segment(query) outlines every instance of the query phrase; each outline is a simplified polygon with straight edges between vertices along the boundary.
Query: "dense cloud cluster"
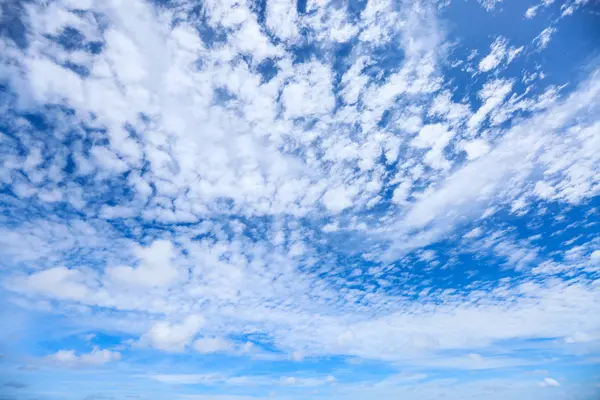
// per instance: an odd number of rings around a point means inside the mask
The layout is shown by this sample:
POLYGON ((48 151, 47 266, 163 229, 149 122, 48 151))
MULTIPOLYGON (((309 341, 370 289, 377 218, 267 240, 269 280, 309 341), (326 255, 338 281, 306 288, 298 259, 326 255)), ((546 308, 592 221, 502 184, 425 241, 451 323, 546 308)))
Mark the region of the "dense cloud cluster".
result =
MULTIPOLYGON (((451 1, 415 0, 326 1, 146 0, 60 0, 23 2, 9 1, 1 5, 0 68, 0 239, 3 291, 11 308, 67 323, 71 340, 76 332, 108 332, 121 340, 83 349, 70 342, 43 354, 13 354, 14 361, 77 368, 141 362, 131 354, 152 354, 153 360, 179 355, 218 356, 228 360, 250 359, 267 364, 345 357, 347 367, 367 361, 403 370, 375 383, 367 375, 345 383, 327 372, 314 376, 205 373, 155 364, 153 373, 129 372, 161 384, 231 387, 293 387, 284 396, 305 398, 315 386, 344 398, 394 394, 411 384, 407 398, 436 398, 441 391, 463 399, 499 390, 499 397, 534 398, 538 392, 562 388, 560 381, 543 375, 506 384, 507 377, 450 382, 430 371, 541 369, 551 361, 593 363, 600 351, 599 291, 600 249, 597 200, 600 189, 600 71, 594 61, 571 82, 549 79, 541 63, 566 19, 586 10, 586 0, 568 1, 559 6, 548 0, 519 11, 524 23, 535 23, 538 14, 559 7, 553 23, 522 41, 494 32, 478 50, 465 48, 445 18, 451 1)), ((503 0, 478 0, 477 13, 501 13, 503 0)), ((185 392, 181 398, 208 399, 207 394, 185 392)), ((230 399, 257 398, 241 392, 230 399)))

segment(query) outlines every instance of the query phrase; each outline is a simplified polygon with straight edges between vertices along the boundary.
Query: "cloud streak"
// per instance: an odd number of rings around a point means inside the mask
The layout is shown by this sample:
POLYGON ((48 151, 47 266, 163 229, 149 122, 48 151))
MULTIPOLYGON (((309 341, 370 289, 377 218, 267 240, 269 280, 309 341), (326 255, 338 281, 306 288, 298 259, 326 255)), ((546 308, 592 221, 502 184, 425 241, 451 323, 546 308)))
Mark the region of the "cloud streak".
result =
MULTIPOLYGON (((598 301, 597 199, 599 188, 600 73, 595 63, 576 80, 543 61, 562 52, 560 36, 570 33, 562 18, 584 9, 582 2, 565 2, 551 25, 533 38, 486 32, 484 42, 451 24, 456 2, 420 0, 351 2, 307 1, 305 6, 277 0, 260 3, 241 1, 61 1, 2 6, 1 17, 21 24, 0 37, 0 244, 2 289, 9 304, 36 322, 46 318, 58 324, 48 339, 26 338, 41 348, 14 355, 24 363, 38 359, 74 369, 101 368, 109 375, 117 369, 158 396, 163 385, 173 386, 175 398, 207 398, 215 387, 232 389, 232 398, 356 398, 405 394, 407 398, 434 398, 445 391, 462 400, 503 387, 502 396, 540 397, 539 393, 583 390, 553 369, 552 377, 512 378, 544 363, 563 366, 597 356, 600 331, 598 301), (465 370, 481 375, 461 381, 465 370)), ((502 1, 480 1, 468 7, 480 19, 513 13, 502 1)), ((533 8, 514 11, 521 23, 534 24, 538 13, 552 12, 546 0, 533 8)), ((573 58, 572 72, 583 58, 573 58)))

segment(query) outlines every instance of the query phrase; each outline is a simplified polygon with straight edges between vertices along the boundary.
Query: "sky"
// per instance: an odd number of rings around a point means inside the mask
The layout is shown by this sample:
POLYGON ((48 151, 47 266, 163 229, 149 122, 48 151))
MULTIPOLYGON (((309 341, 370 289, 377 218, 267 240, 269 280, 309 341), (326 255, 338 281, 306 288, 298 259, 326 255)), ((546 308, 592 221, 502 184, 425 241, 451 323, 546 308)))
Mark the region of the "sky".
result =
POLYGON ((600 2, 587 0, 3 0, 0 9, 0 400, 217 400, 304 399, 593 400, 600 397, 600 2))

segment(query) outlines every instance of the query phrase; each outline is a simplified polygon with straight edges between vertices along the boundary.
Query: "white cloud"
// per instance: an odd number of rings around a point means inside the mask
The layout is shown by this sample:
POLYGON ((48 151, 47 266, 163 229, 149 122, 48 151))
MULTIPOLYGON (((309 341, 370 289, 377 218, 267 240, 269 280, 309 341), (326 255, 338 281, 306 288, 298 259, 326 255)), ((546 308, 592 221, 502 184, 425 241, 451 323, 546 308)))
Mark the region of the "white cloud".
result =
MULTIPOLYGON (((474 217, 481 209, 476 204, 486 204, 491 199, 501 200, 503 191, 514 189, 500 186, 508 177, 512 177, 512 185, 522 185, 528 183, 529 172, 533 166, 528 157, 533 149, 544 150, 536 162, 550 175, 554 174, 576 159, 582 159, 574 148, 567 149, 559 144, 563 140, 558 136, 551 136, 548 132, 558 132, 572 117, 592 111, 582 106, 600 94, 600 87, 596 77, 584 84, 566 100, 550 108, 545 112, 511 129, 500 143, 486 156, 467 164, 444 180, 444 184, 413 204, 399 223, 385 231, 384 235, 391 235, 390 230, 394 232, 394 236, 403 238, 396 244, 405 251, 435 241, 440 235, 453 227, 450 221, 458 215, 474 217), (421 229, 435 219, 438 223, 430 230, 406 240, 404 235, 412 229, 421 229)), ((485 102, 469 121, 468 126, 474 127, 479 125, 487 114, 494 108, 500 105, 512 86, 511 82, 495 81, 485 85, 481 95, 485 102)), ((574 202, 589 195, 590 186, 578 184, 565 177, 566 181, 561 181, 569 188, 568 192, 574 202)), ((580 164, 586 172, 575 175, 586 181, 595 178, 588 168, 586 163, 580 164)), ((591 131, 584 130, 583 136, 587 138, 591 131)), ((390 256, 397 250, 391 250, 390 256)), ((586 152, 592 149, 587 147, 586 152)))
POLYGON ((528 19, 532 19, 536 15, 539 8, 539 6, 532 6, 527 9, 525 13, 525 17, 528 19))
POLYGON ((490 53, 481 60, 478 67, 480 72, 488 72, 496 68, 501 64, 506 65, 512 61, 515 57, 523 51, 524 47, 522 46, 518 48, 514 47, 509 48, 507 39, 499 35, 490 46, 490 53))
POLYGON ((61 350, 54 354, 45 357, 52 362, 59 365, 70 367, 101 366, 107 363, 117 361, 121 359, 121 353, 112 351, 106 349, 102 350, 95 348, 90 352, 77 355, 74 350, 61 350))
POLYGON ((405 204, 410 193, 411 188, 412 184, 410 181, 405 181, 398 185, 398 187, 394 190, 393 194, 392 201, 397 204, 405 204))
POLYGON ((338 213, 351 206, 352 206, 352 195, 351 191, 347 189, 344 185, 339 185, 326 191, 321 201, 328 210, 333 213, 338 213))
MULTIPOLYGON (((590 0, 570 0, 563 3, 560 8, 561 12, 561 17, 569 16, 574 14, 576 10, 590 2, 590 0)), ((546 5, 552 4, 554 1, 543 0, 543 3, 546 5)))
POLYGON ((136 255, 140 261, 140 265, 136 267, 123 266, 109 267, 106 270, 106 275, 109 280, 117 283, 132 287, 138 286, 146 288, 159 287, 168 287, 181 279, 183 274, 175 264, 173 260, 176 256, 172 243, 168 241, 163 240, 152 243, 149 247, 139 247, 135 249, 136 255))
POLYGON ((217 380, 222 378, 218 375, 204 374, 159 374, 157 375, 151 375, 152 379, 162 383, 184 385, 204 384, 209 383, 213 383, 217 380))
POLYGON ((557 29, 555 28, 549 27, 544 29, 541 33, 534 38, 532 42, 538 49, 538 50, 542 50, 546 48, 548 45, 551 39, 553 34, 555 33, 557 29))
POLYGON ((291 118, 306 117, 329 113, 334 106, 334 99, 331 90, 331 72, 328 67, 316 62, 312 62, 299 68, 292 82, 287 84, 284 89, 282 95, 283 101, 287 116, 291 118))
POLYGON ((148 345, 157 349, 169 352, 179 352, 183 351, 197 333, 204 325, 204 318, 198 315, 189 315, 180 323, 171 323, 164 321, 155 322, 152 326, 150 330, 141 337, 140 343, 144 345, 148 345))
POLYGON ((560 385, 560 383, 556 380, 552 378, 546 377, 548 378, 544 378, 543 383, 541 383, 545 386, 554 387, 559 387, 560 385))
POLYGON ((273 0, 267 2, 266 19, 267 27, 276 35, 282 39, 293 40, 298 34, 296 21, 297 17, 297 12, 296 5, 291 2, 283 0, 273 0))
POLYGON ((367 383, 357 383, 346 387, 341 390, 345 398, 356 400, 369 396, 375 396, 383 398, 392 398, 399 392, 405 393, 404 398, 408 400, 431 399, 446 397, 453 399, 463 399, 474 400, 482 398, 497 400, 508 398, 516 398, 520 399, 553 397, 562 398, 560 393, 551 394, 540 384, 531 379, 516 374, 499 378, 486 378, 473 380, 438 378, 431 379, 426 382, 403 381, 399 379, 395 381, 381 382, 386 384, 375 385, 367 383))
MULTIPOLYGON (((280 353, 304 362, 308 355, 348 355, 424 368, 495 369, 530 365, 510 347, 503 356, 486 353, 498 343, 554 337, 576 344, 596 335, 598 321, 580 316, 599 314, 595 280, 559 277, 557 272, 589 271, 598 251, 590 244, 579 260, 543 264, 538 249, 525 242, 488 237, 487 211, 515 205, 515 213, 542 209, 531 206, 534 201, 578 204, 598 194, 598 74, 561 101, 559 89, 534 97, 517 93, 519 85, 499 74, 521 51, 499 36, 477 68, 499 75, 483 84, 478 110, 444 72, 451 47, 435 7, 428 3, 369 1, 352 26, 343 8, 309 3, 310 13, 298 16, 295 2, 267 1, 265 28, 246 2, 206 1, 201 16, 215 33, 215 43, 198 35, 196 20, 189 18, 183 1, 175 11, 135 0, 119 3, 90 4, 110 22, 105 26, 59 7, 66 2, 31 8, 31 45, 25 52, 1 42, 12 59, 1 67, 18 99, 20 111, 35 112, 50 102, 72 107, 74 113, 45 110, 49 122, 57 126, 42 139, 30 122, 14 121, 19 137, 18 151, 3 153, 0 177, 18 197, 3 196, 15 208, 14 223, 0 228, 1 256, 22 273, 4 284, 19 301, 46 301, 58 315, 80 306, 79 325, 140 335, 138 344, 167 352, 227 352, 232 356, 273 359, 273 355, 226 340, 242 333, 264 333, 280 353), (419 279, 425 290, 409 284, 421 270, 399 271, 405 255, 417 257, 432 267, 444 254, 420 251, 443 237, 501 258, 504 268, 521 275, 515 280, 472 283, 464 292, 436 290, 426 279, 419 279), (74 55, 47 39, 68 24, 77 24, 88 36, 105 42, 100 54, 74 55), (373 266, 364 268, 335 261, 348 250, 363 254, 373 266), (58 61, 78 59, 90 72, 84 79, 58 61), (351 38, 356 41, 347 57, 332 58, 333 50, 351 38), (403 55, 386 67, 378 58, 379 48, 403 55), (76 178, 64 173, 72 147, 76 178), (473 222, 480 226, 465 234, 456 228, 473 222), (305 60, 297 60, 296 45, 310 53, 305 60), (270 77, 260 74, 263 64, 273 63, 270 77), (414 292, 423 293, 418 302, 410 299, 414 292), (39 215, 24 213, 25 209, 41 210, 39 215), (303 30, 315 43, 304 43, 303 30)), ((195 374, 154 374, 153 380, 174 384, 269 385, 290 384, 297 388, 336 382, 336 391, 345 379, 286 376, 268 379, 195 374)), ((87 356, 64 350, 54 357, 78 365, 117 356, 99 352, 87 356)), ((440 383, 415 390, 432 398, 447 389, 463 400, 467 388, 440 383)), ((486 1, 485 8, 500 10, 498 1, 486 1)), ((12 139, 2 136, 2 148, 11 148, 12 139)), ((474 389, 489 393, 494 383, 474 389)), ((451 258, 469 250, 461 246, 451 258)))
POLYGON ((467 125, 470 130, 477 130, 491 112, 501 105, 512 89, 513 83, 512 81, 502 80, 493 80, 486 83, 478 94, 483 103, 479 109, 472 115, 468 121, 467 125))
POLYGON ((442 124, 434 124, 432 125, 426 125, 420 130, 418 134, 413 140, 411 144, 416 147, 430 149, 426 154, 424 159, 426 163, 435 168, 445 169, 449 167, 449 164, 444 155, 443 151, 453 136, 453 133, 447 127, 442 124))
POLYGON ((476 139, 471 141, 470 141, 463 144, 463 147, 467 154, 467 158, 470 160, 474 160, 486 154, 490 151, 490 147, 487 141, 480 139, 476 139))
POLYGON ((482 235, 483 233, 482 229, 478 227, 476 227, 464 235, 463 237, 468 239, 475 238, 476 238, 482 235))
POLYGON ((85 283, 85 276, 81 271, 77 270, 69 269, 65 267, 56 267, 33 273, 21 282, 17 283, 17 287, 25 291, 37 292, 55 298, 67 300, 83 300, 89 293, 88 288, 85 283))
POLYGON ((598 339, 595 337, 590 335, 583 332, 576 332, 571 336, 565 337, 564 340, 565 343, 569 344, 586 343, 591 342, 598 339))
POLYGON ((470 114, 469 105, 460 103, 454 103, 451 98, 451 94, 447 91, 443 91, 436 96, 428 112, 431 115, 441 117, 445 117, 452 125, 457 125, 465 120, 470 114))
POLYGON ((478 1, 481 5, 483 7, 488 11, 490 11, 494 10, 497 5, 503 1, 504 0, 478 0, 478 1))
POLYGON ((205 337, 199 339, 194 342, 193 346, 195 350, 201 353, 208 353, 223 352, 228 351, 233 349, 232 343, 227 340, 223 338, 211 337, 205 337))
POLYGON ((535 188, 535 192, 539 197, 544 198, 551 198, 555 193, 555 192, 554 188, 550 185, 542 181, 536 183, 535 188))
POLYGON ((322 378, 309 378, 286 376, 276 377, 275 375, 267 374, 252 376, 242 376, 218 374, 214 374, 159 374, 149 375, 148 377, 156 381, 163 383, 179 385, 195 385, 199 384, 208 385, 225 384, 230 387, 239 386, 248 386, 252 387, 259 386, 267 386, 271 387, 276 386, 307 386, 305 387, 319 386, 335 382, 334 376, 329 376, 322 378))

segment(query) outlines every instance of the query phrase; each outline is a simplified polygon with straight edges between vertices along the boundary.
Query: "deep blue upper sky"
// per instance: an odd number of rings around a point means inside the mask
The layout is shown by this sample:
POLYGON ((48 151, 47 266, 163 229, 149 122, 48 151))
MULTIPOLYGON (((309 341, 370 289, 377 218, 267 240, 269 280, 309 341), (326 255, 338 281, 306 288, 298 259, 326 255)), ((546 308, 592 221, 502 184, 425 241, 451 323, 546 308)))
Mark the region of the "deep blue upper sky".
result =
POLYGON ((333 399, 514 399, 591 400, 600 396, 600 5, 595 0, 259 0, 109 0, 6 0, 0 4, 0 299, 0 399, 79 400, 105 399, 192 400, 333 399))

